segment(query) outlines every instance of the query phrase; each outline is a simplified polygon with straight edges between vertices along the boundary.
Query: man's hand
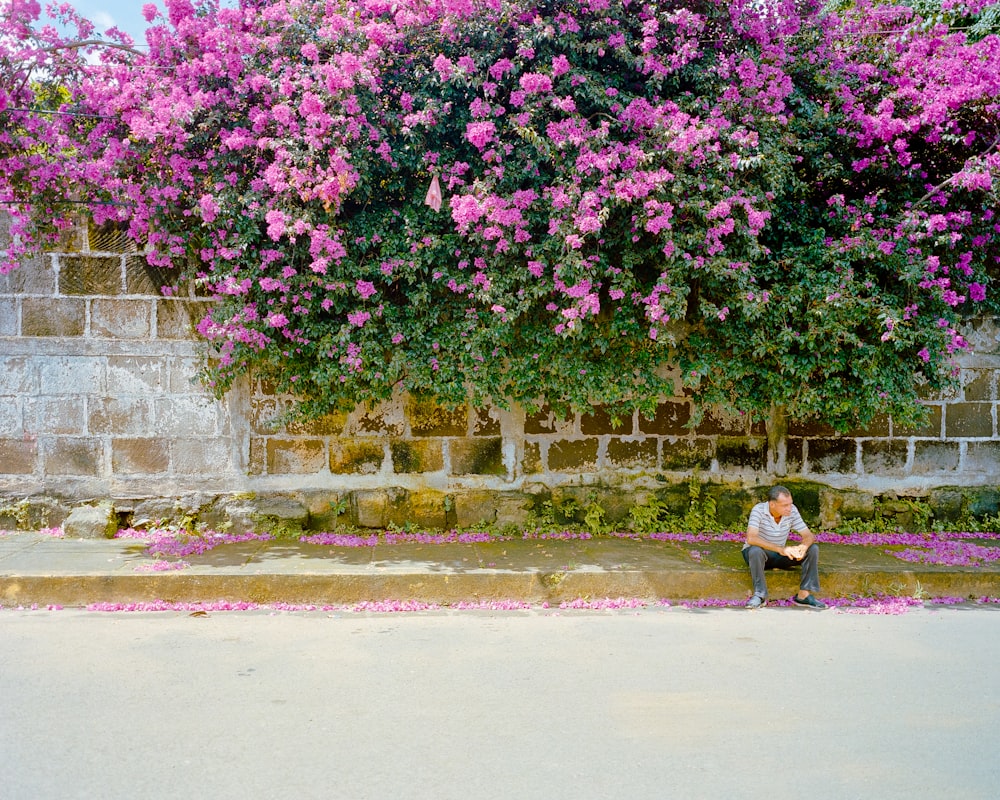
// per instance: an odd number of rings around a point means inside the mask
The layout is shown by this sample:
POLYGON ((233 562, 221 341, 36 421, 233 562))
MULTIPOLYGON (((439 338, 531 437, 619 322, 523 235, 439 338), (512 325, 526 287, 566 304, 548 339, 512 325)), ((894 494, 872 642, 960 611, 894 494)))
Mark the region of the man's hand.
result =
POLYGON ((785 547, 784 554, 788 557, 794 560, 801 560, 804 558, 807 549, 805 545, 796 545, 798 546, 785 547))

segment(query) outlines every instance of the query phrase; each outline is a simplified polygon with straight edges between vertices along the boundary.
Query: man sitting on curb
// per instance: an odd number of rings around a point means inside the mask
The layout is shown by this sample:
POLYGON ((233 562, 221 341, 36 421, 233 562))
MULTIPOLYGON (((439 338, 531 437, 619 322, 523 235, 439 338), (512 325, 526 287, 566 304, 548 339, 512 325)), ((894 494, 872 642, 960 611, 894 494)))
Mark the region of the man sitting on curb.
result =
POLYGON ((800 590, 792 599, 796 605, 808 608, 823 609, 827 606, 814 596, 819 590, 818 567, 818 547, 811 532, 793 503, 791 492, 779 484, 770 489, 767 501, 756 504, 750 512, 745 543, 742 550, 742 555, 750 570, 754 593, 746 605, 746 609, 758 609, 766 604, 768 596, 764 570, 776 568, 786 569, 801 565, 800 590), (788 546, 787 541, 791 529, 801 535, 802 541, 800 545, 788 546))

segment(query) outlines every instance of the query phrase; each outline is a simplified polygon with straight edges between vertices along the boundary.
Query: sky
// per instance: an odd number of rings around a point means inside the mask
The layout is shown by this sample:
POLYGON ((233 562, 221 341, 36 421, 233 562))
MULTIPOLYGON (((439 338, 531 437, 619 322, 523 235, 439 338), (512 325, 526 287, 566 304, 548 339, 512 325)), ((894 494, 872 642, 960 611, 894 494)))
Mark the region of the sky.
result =
MULTIPOLYGON (((116 26, 130 34, 137 43, 143 43, 145 39, 144 32, 148 25, 142 15, 141 10, 143 5, 151 0, 70 0, 70 4, 84 16, 96 24, 98 31, 102 32, 111 26, 116 26)), ((153 0, 162 10, 165 6, 153 0)))
MULTIPOLYGON (((102 32, 111 27, 116 26, 131 35, 136 42, 141 44, 145 42, 145 31, 148 25, 142 15, 142 8, 146 3, 151 2, 163 11, 165 7, 164 0, 68 0, 82 15, 96 24, 98 31, 102 32)), ((235 0, 225 0, 219 5, 226 6, 235 6, 235 0)), ((39 3, 44 9, 46 2, 39 3)))

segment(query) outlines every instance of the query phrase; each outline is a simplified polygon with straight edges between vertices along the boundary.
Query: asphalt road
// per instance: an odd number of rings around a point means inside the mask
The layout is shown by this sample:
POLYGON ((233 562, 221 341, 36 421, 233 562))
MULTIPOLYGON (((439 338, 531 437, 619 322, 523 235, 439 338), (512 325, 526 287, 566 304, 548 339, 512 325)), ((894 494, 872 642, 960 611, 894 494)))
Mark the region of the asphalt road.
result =
POLYGON ((646 798, 878 798, 995 798, 1000 784, 1000 609, 962 608, 912 611, 902 616, 865 616, 791 609, 689 611, 675 608, 625 612, 444 612, 380 615, 304 613, 104 614, 75 611, 0 611, 0 796, 5 800, 140 798, 419 800, 646 798))

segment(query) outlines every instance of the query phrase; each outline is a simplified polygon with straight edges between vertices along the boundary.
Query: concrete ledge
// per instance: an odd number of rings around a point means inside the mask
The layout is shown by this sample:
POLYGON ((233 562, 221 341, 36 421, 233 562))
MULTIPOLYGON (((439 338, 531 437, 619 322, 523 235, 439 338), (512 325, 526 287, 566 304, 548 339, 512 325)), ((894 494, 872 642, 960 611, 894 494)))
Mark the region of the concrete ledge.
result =
MULTIPOLYGON (((152 571, 165 563, 152 558, 137 541, 57 539, 32 533, 0 537, 0 605, 46 605, 83 606, 94 603, 191 602, 213 601, 334 605, 386 600, 408 600, 445 604, 463 601, 508 600, 536 603, 623 597, 673 601, 714 599, 739 600, 749 596, 749 578, 736 545, 716 544, 692 546, 644 541, 517 541, 483 544, 409 545, 345 548, 275 541, 222 545, 201 555, 184 558, 181 570, 152 571)), ((889 556, 879 547, 822 546, 821 575, 823 597, 875 596, 962 597, 1000 596, 1000 566, 952 567, 914 565, 889 556)), ((798 589, 797 570, 768 572, 769 592, 774 599, 789 597, 798 589)))

